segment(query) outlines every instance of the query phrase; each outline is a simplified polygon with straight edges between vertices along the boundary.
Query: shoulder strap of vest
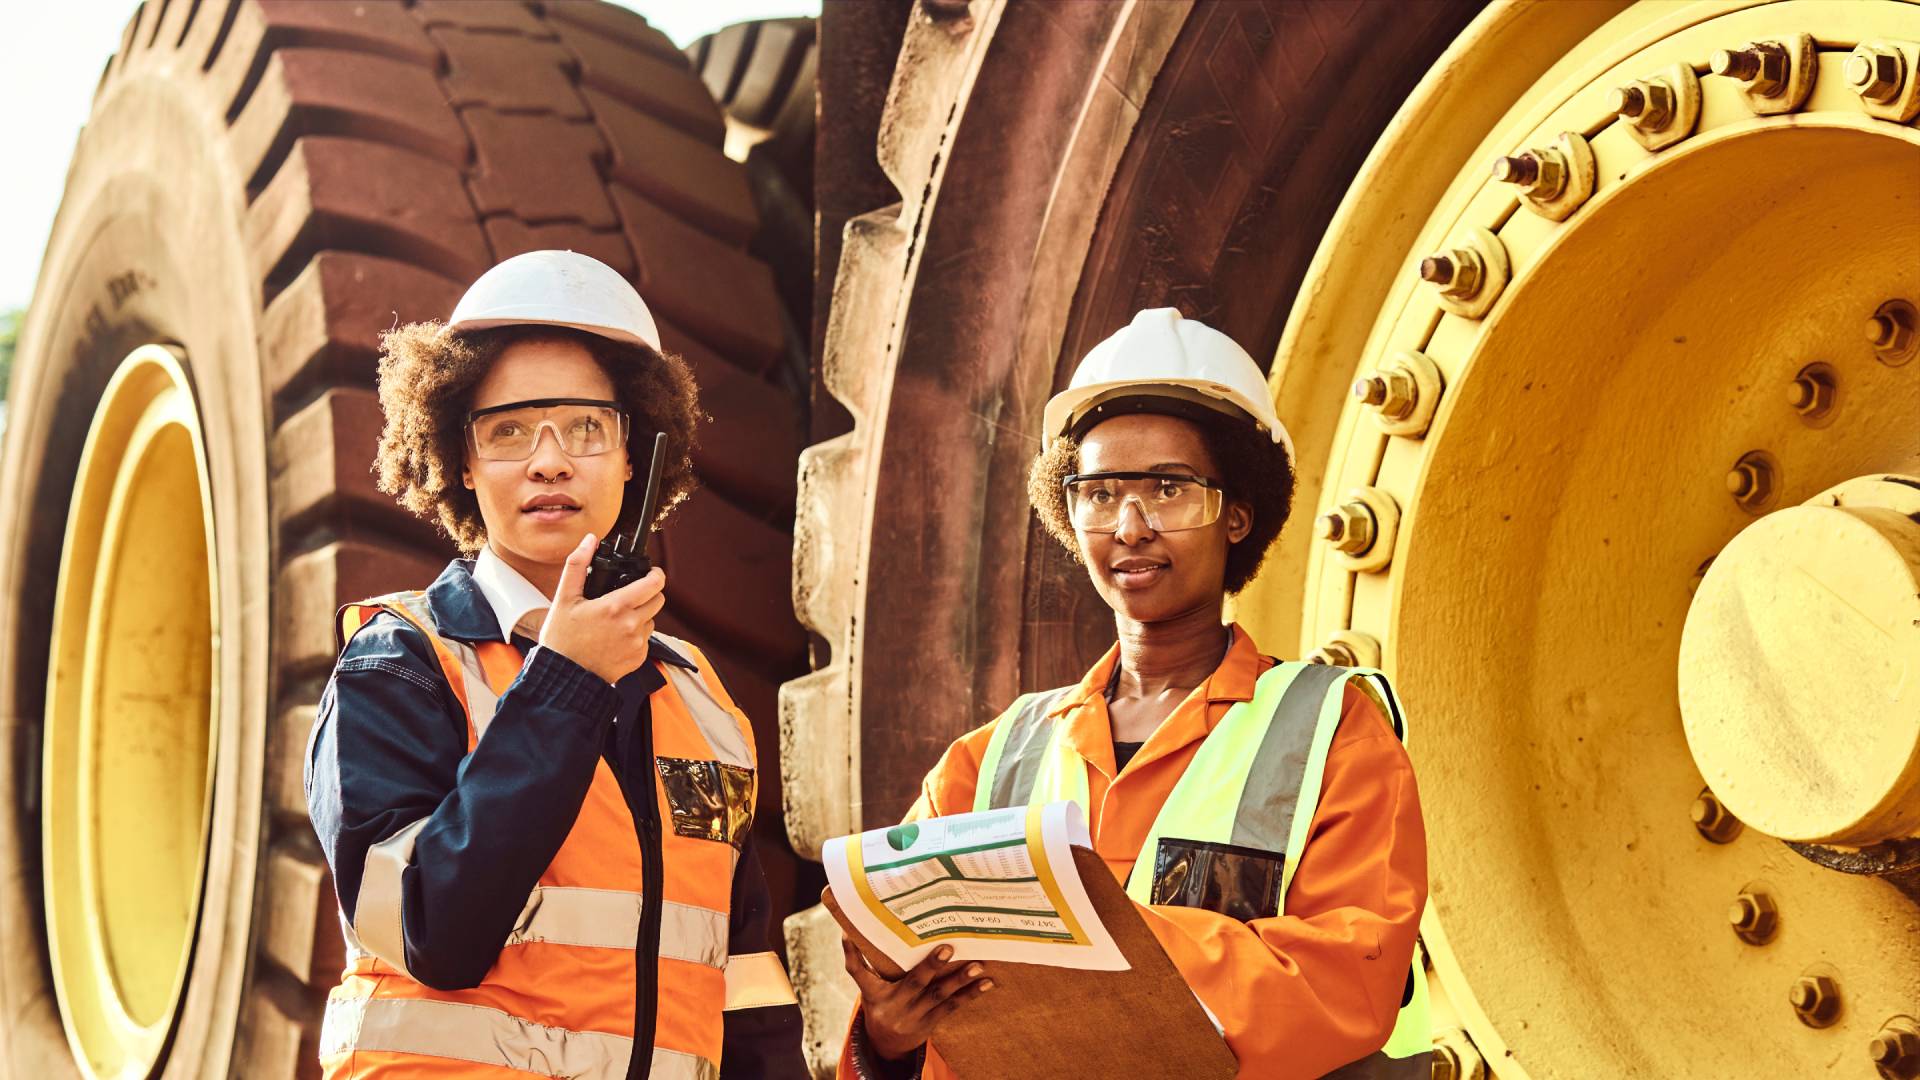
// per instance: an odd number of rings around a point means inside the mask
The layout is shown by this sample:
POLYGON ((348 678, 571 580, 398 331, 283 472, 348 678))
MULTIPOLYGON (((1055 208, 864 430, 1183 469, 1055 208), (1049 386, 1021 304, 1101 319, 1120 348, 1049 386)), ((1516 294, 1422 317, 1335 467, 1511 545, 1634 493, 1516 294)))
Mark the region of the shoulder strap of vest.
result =
POLYGON ((736 708, 730 708, 714 690, 709 680, 717 681, 703 653, 684 640, 657 632, 652 636, 697 666, 698 671, 690 671, 673 663, 662 664, 666 677, 685 704, 696 726, 720 761, 749 769, 755 768, 755 755, 750 726, 736 708))
POLYGON ((1069 686, 1020 696, 997 718, 977 776, 973 810, 982 810, 1028 804, 1046 751, 1052 726, 1046 719, 1060 699, 1074 687, 1069 686))
POLYGON ((1343 712, 1345 685, 1354 682, 1373 699, 1383 703, 1398 736, 1404 739, 1404 719, 1393 691, 1384 674, 1376 669, 1328 667, 1333 675, 1318 706, 1311 744, 1289 827, 1286 850, 1289 854, 1283 869, 1281 887, 1282 911, 1298 864, 1298 856, 1304 849, 1321 793, 1327 756, 1343 712))
POLYGON ((1303 701, 1317 705, 1326 688, 1329 669, 1297 662, 1277 663, 1258 677, 1251 700, 1236 703, 1200 744, 1149 829, 1128 879, 1128 892, 1143 904, 1149 895, 1161 836, 1282 851, 1312 736, 1313 708, 1302 708, 1303 701))
POLYGON ((343 644, 382 611, 389 612, 409 622, 426 636, 435 653, 447 682, 468 718, 469 749, 476 744, 494 714, 498 696, 488 679, 478 654, 471 646, 444 638, 438 633, 424 591, 412 590, 387 594, 342 607, 339 618, 339 630, 343 644))

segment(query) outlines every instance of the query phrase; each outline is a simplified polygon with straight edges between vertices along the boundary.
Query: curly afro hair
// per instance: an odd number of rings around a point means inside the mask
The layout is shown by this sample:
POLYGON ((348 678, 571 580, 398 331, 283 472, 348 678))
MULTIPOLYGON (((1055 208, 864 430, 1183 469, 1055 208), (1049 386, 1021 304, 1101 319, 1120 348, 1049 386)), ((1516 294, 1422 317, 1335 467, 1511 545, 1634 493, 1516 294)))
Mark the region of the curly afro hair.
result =
MULTIPOLYGON (((1205 444, 1220 474, 1217 478, 1229 498, 1245 502, 1251 509, 1252 524, 1249 534, 1229 548, 1225 566, 1224 591, 1235 595, 1252 580, 1288 518, 1294 486, 1293 466, 1285 448, 1248 423, 1198 423, 1205 444)), ((1069 517, 1063 481, 1078 470, 1079 441, 1069 435, 1051 439, 1033 461, 1028 478, 1028 498, 1044 528, 1079 562, 1085 561, 1069 517)))
MULTIPOLYGON (((466 420, 475 389, 507 346, 528 341, 571 341, 585 347, 615 386, 615 395, 630 417, 628 451, 650 442, 654 431, 665 431, 667 438, 655 527, 696 488, 691 456, 701 415, 696 384, 681 357, 567 328, 527 325, 448 334, 437 320, 404 325, 383 335, 378 370, 378 396, 385 418, 374 466, 379 487, 411 512, 436 521, 464 554, 472 555, 485 545, 487 537, 476 494, 461 481, 466 452, 466 420)), ((635 470, 644 474, 644 461, 635 470)))

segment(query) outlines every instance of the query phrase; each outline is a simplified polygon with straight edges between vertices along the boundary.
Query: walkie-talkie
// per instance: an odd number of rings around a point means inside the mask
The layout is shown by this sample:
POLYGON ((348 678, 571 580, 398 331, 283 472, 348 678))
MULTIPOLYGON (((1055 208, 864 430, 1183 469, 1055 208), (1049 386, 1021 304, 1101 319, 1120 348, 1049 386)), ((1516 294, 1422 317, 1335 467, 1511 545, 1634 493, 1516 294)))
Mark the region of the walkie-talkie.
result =
POLYGON ((623 552, 619 532, 601 542, 595 552, 583 591, 585 598, 596 599, 644 577, 653 568, 644 546, 647 533, 655 514, 664 456, 666 433, 660 432, 655 435, 651 460, 639 513, 623 552))

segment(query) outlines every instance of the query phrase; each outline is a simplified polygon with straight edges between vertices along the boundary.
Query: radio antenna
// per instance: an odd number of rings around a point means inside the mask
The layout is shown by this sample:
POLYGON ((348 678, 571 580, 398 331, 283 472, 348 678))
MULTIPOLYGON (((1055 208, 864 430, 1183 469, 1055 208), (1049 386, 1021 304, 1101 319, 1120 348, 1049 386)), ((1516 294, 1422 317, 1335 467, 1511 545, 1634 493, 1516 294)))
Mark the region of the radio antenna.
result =
POLYGON ((628 539, 626 550, 629 555, 642 549, 644 537, 657 508, 658 490, 664 463, 665 432, 658 432, 655 436, 644 494, 640 506, 639 519, 634 523, 632 535, 628 539))

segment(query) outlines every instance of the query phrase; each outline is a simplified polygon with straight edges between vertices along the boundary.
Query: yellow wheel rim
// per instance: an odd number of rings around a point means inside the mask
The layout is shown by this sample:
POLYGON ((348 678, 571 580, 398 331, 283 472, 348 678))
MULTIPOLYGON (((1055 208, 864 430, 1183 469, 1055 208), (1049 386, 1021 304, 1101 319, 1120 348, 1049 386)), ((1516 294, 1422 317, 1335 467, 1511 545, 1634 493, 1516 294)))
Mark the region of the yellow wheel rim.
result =
POLYGON ((155 1071, 169 1037, 186 982, 203 881, 211 807, 218 641, 212 568, 213 524, 203 435, 187 370, 174 351, 147 345, 128 356, 107 387, 86 440, 70 512, 55 603, 42 782, 44 889, 49 944, 62 1020, 77 1061, 94 1078, 146 1077, 155 1071))
MULTIPOLYGON (((1376 642, 1408 705, 1428 824, 1432 893, 1423 930, 1450 1045, 1500 1076, 1751 1076, 1849 1076, 1871 1067, 1862 1048, 1889 1018, 1911 1010, 1920 958, 1913 903, 1884 881, 1816 866, 1758 827, 1710 839, 1687 817, 1704 779, 1681 714, 1681 637, 1707 565, 1748 525, 1858 477, 1920 471, 1912 436, 1920 375, 1861 330, 1889 302, 1920 300, 1920 131, 1856 92, 1847 74, 1855 46, 1920 39, 1920 10, 1909 4, 1709 1, 1639 5, 1589 30, 1492 125, 1441 138, 1458 117, 1444 109, 1398 119, 1361 178, 1364 192, 1397 191, 1438 159, 1466 162, 1435 204, 1369 204, 1377 213, 1423 214, 1428 222, 1393 283, 1379 292, 1364 347, 1322 291, 1366 249, 1366 230, 1328 236, 1273 373, 1282 418, 1303 438, 1315 478, 1298 516, 1329 510, 1358 490, 1397 510, 1396 540, 1363 566, 1320 544, 1244 593, 1238 611, 1258 627, 1295 620, 1303 653, 1342 636, 1376 642), (1440 374, 1430 422, 1414 425, 1324 391, 1376 371, 1410 378, 1427 362, 1440 374), (1494 158, 1558 145, 1566 132, 1583 144, 1565 156, 1573 205, 1536 206, 1489 173, 1494 158), (1811 63, 1778 98, 1761 101, 1713 66, 1760 40, 1811 63), (1667 131, 1634 130, 1612 93, 1658 77, 1675 83, 1667 131), (1796 1016, 1788 991, 1815 976, 1842 987, 1837 1019, 1816 1025, 1796 1016), (1476 249, 1490 284, 1470 299, 1448 293, 1448 268, 1422 260, 1476 249), (1778 904, 1778 931, 1739 937, 1729 909, 1759 893, 1778 904), (1313 375, 1332 355, 1359 360, 1336 377, 1313 375)), ((1893 764, 1873 783, 1828 800, 1744 793, 1790 833, 1831 838, 1904 829, 1914 778, 1893 764)), ((1499 85, 1501 33, 1590 16, 1597 5, 1513 3, 1489 9, 1478 46, 1452 52, 1416 101, 1445 102, 1447 87, 1499 85)), ((1912 745, 1908 698, 1856 719, 1880 734, 1849 744, 1855 755, 1912 745)), ((1737 753, 1718 769, 1767 777, 1737 753)), ((1703 736, 1720 753, 1740 735, 1703 736)))

